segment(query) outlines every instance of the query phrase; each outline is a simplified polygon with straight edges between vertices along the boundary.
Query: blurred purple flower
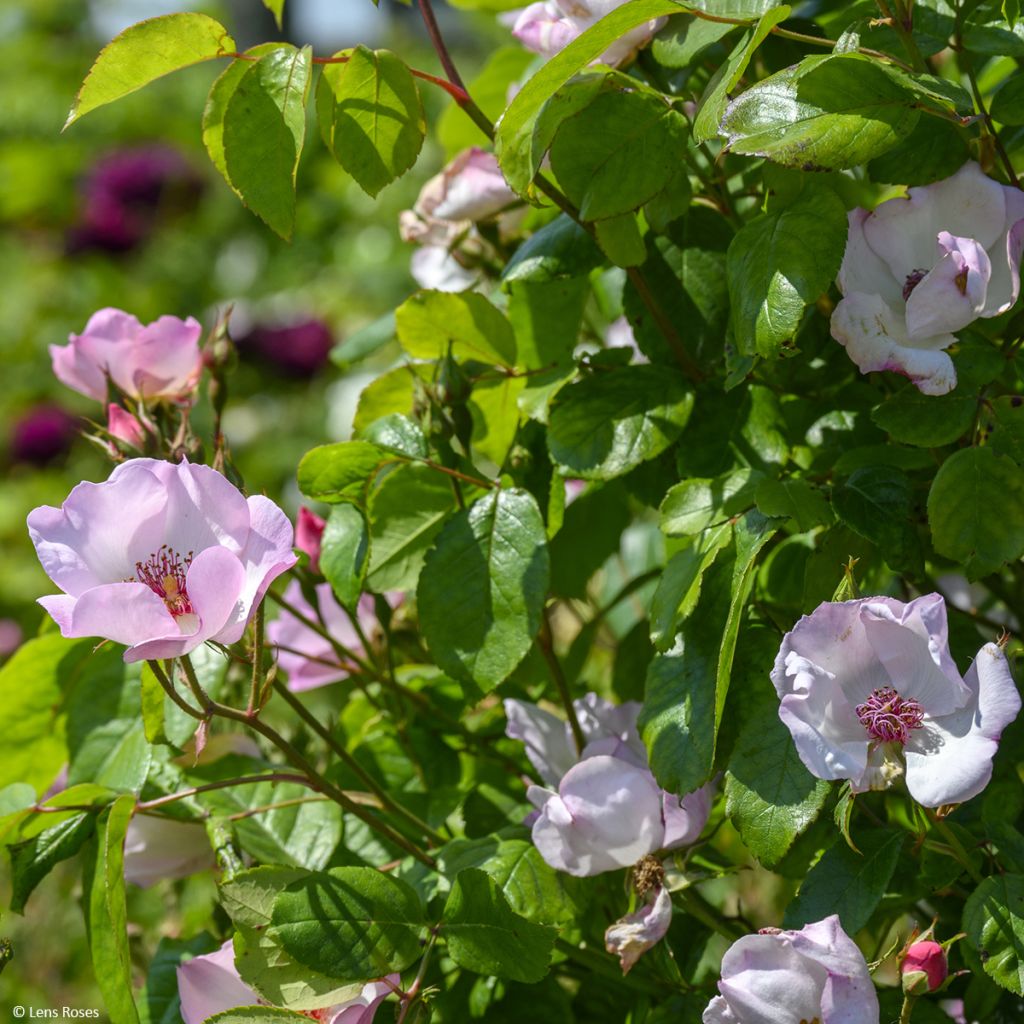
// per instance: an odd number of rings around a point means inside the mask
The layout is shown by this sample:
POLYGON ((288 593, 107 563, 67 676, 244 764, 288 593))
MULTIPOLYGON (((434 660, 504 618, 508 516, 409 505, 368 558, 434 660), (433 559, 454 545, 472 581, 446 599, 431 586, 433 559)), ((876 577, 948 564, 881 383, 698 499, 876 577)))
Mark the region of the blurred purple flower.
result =
POLYGON ((310 318, 287 325, 276 326, 257 324, 246 334, 235 340, 241 356, 255 355, 272 364, 284 374, 297 378, 310 378, 326 365, 334 340, 331 330, 322 320, 310 318))
POLYGON ((18 622, 9 618, 0 618, 0 658, 12 654, 21 644, 24 638, 23 631, 18 622))
POLYGON ((43 465, 59 458, 69 451, 80 425, 78 419, 60 407, 49 405, 38 405, 22 416, 13 426, 10 443, 10 454, 13 462, 43 465))
POLYGON ((184 156, 170 146, 144 145, 118 150, 97 161, 81 185, 82 205, 78 220, 68 233, 68 249, 72 252, 95 249, 116 253, 131 251, 150 234, 159 215, 169 210, 190 208, 202 190, 202 179, 184 156))

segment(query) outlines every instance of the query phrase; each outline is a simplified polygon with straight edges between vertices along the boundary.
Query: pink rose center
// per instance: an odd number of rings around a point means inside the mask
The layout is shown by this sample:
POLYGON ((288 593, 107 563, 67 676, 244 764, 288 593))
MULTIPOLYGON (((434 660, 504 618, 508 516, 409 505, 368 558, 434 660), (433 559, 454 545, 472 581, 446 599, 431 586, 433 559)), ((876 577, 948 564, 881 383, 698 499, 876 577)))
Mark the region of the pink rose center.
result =
POLYGON ((917 268, 907 275, 902 291, 902 296, 904 301, 908 300, 911 294, 916 287, 927 274, 927 270, 917 268))
POLYGON ((186 573, 193 559, 193 551, 183 557, 167 545, 163 545, 156 553, 150 555, 146 562, 136 562, 136 573, 138 580, 146 585, 163 600, 171 614, 176 617, 194 613, 186 588, 186 573))
POLYGON ((875 689, 867 700, 854 709, 858 718, 872 737, 883 742, 897 742, 902 745, 908 741, 911 731, 922 726, 924 713, 919 703, 915 700, 902 698, 895 689, 889 686, 875 689))

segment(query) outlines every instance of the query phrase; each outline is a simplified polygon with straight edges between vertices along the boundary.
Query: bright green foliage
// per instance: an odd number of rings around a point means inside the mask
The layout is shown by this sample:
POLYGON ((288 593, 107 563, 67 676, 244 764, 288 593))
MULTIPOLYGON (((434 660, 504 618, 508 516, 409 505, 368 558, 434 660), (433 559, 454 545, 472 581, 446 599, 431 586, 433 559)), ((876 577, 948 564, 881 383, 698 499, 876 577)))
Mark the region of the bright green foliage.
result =
POLYGON ((445 906, 442 922, 442 933, 445 937, 450 955, 461 966, 478 973, 505 977, 524 982, 538 982, 547 973, 555 930, 527 920, 512 911, 496 881, 479 868, 464 868, 458 873, 445 906))
POLYGON ((414 295, 395 311, 398 342, 411 357, 422 359, 439 359, 450 350, 455 359, 471 359, 510 366, 516 363, 515 338, 507 319, 484 297, 476 293, 450 293, 425 290, 414 295))
POLYGON ((346 607, 355 607, 363 587, 369 562, 369 534, 366 519, 362 511, 353 504, 343 503, 333 508, 327 522, 321 541, 320 568, 339 601, 346 607))
POLYGON ((494 490, 448 521, 426 558, 417 593, 421 610, 421 625, 426 641, 442 670, 489 690, 508 677, 527 653, 539 628, 550 571, 544 524, 534 498, 523 490, 494 490))
POLYGON ((1000 985, 1019 995, 1024 994, 1024 915, 1021 910, 1024 899, 1024 876, 1017 874, 1005 874, 986 878, 969 897, 964 908, 963 927, 971 944, 977 952, 984 971, 1000 985))
POLYGON ((126 96, 164 75, 191 65, 233 53, 236 43, 221 24, 204 14, 182 13, 153 18, 127 28, 102 50, 81 87, 65 124, 65 128, 91 110, 126 96))

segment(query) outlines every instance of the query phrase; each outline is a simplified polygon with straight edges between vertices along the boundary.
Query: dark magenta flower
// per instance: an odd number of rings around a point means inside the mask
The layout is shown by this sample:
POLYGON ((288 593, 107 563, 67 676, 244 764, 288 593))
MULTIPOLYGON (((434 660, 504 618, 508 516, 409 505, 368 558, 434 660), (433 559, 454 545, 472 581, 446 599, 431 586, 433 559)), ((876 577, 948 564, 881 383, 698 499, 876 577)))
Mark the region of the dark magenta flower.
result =
POLYGON ((61 457, 68 452, 78 431, 79 420, 60 407, 48 405, 40 405, 31 410, 14 424, 10 442, 10 451, 12 462, 43 465, 61 457))
POLYGON ((304 378, 311 377, 326 365, 334 340, 329 327, 321 320, 310 318, 287 325, 276 326, 257 324, 246 334, 235 340, 240 354, 257 356, 272 364, 283 373, 291 377, 304 378))

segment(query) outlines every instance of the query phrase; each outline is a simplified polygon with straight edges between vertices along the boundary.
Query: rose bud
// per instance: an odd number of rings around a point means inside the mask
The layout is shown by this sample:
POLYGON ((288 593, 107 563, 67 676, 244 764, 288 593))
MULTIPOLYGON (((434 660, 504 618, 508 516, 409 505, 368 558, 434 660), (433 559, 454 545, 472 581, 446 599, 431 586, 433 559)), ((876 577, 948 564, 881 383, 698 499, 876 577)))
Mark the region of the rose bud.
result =
POLYGON ((940 944, 932 940, 914 942, 908 948, 901 964, 902 986, 905 993, 913 995, 920 995, 938 990, 947 978, 948 972, 948 963, 946 953, 940 944))

